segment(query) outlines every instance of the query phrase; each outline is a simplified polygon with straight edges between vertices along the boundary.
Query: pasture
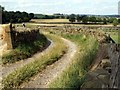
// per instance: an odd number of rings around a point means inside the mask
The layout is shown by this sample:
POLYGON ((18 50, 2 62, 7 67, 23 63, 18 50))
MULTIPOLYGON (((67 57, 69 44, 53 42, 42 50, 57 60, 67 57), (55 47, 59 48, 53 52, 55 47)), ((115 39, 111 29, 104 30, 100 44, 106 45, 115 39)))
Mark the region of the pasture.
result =
POLYGON ((118 44, 120 44, 120 31, 118 30, 103 30, 104 32, 110 34, 111 38, 118 44))

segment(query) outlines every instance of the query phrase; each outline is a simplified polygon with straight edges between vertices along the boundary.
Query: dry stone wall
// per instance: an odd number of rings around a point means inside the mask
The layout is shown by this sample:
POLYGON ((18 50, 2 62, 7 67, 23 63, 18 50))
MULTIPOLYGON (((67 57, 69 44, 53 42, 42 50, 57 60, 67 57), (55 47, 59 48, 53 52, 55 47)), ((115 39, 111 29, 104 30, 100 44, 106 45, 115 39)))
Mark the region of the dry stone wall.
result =
POLYGON ((35 41, 38 37, 39 39, 40 34, 38 29, 29 29, 24 27, 14 28, 15 29, 11 28, 13 29, 10 28, 10 24, 3 24, 5 25, 0 25, 0 33, 1 31, 0 35, 0 39, 2 43, 2 46, 5 46, 6 44, 5 50, 7 50, 15 48, 18 44, 25 43, 31 43, 32 40, 32 42, 35 41))
POLYGON ((20 29, 19 28, 17 28, 18 29, 12 30, 12 32, 11 32, 11 37, 12 37, 12 44, 14 49, 16 46, 18 46, 19 44, 22 44, 22 43, 29 43, 29 44, 34 41, 38 39, 40 35, 39 30, 38 29, 29 29, 27 30, 27 28, 20 28, 20 29), (21 29, 21 30, 20 30, 21 29))
POLYGON ((111 70, 112 68, 111 73, 110 80, 109 85, 110 83, 110 88, 119 88, 120 90, 120 44, 108 44, 108 53, 111 64, 111 70))

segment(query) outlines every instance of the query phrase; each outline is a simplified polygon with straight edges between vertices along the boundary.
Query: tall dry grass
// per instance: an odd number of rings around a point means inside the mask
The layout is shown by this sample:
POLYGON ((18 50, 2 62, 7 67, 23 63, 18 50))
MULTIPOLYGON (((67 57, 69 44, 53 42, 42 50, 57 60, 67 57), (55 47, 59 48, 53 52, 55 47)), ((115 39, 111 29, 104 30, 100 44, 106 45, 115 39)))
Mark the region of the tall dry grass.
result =
POLYGON ((69 39, 74 42, 78 45, 78 51, 72 62, 64 71, 61 75, 52 82, 49 85, 50 88, 79 88, 82 84, 84 82, 85 74, 89 71, 89 67, 93 60, 95 56, 97 51, 98 45, 95 38, 90 36, 89 36, 85 38, 84 37, 82 34, 76 34, 78 35, 73 34, 73 35, 68 34, 63 36, 68 39, 69 39))

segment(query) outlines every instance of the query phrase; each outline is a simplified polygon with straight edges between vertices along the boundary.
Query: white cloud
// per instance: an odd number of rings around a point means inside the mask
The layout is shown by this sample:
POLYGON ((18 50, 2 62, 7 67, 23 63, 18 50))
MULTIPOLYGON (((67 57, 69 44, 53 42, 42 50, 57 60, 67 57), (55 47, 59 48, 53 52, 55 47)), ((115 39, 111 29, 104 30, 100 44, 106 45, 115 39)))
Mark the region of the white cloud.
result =
POLYGON ((6 6, 5 7, 5 9, 8 10, 22 10, 20 11, 26 10, 28 12, 33 12, 38 13, 36 12, 40 13, 38 12, 51 13, 49 12, 53 13, 55 12, 66 13, 87 13, 98 14, 96 13, 102 14, 113 13, 117 13, 117 4, 119 0, 0 0, 0 5, 6 6))

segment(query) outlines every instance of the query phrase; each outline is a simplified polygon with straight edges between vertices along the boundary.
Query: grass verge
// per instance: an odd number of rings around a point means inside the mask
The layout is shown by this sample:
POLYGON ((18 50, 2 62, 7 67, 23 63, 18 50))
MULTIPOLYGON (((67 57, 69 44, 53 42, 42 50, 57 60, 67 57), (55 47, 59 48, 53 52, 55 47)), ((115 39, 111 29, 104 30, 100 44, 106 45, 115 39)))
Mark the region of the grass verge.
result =
POLYGON ((66 69, 59 77, 49 84, 49 87, 52 88, 78 88, 83 84, 85 76, 86 73, 88 72, 90 64, 91 64, 96 54, 97 49, 98 47, 98 43, 97 43, 95 38, 90 36, 89 36, 85 38, 84 39, 84 35, 80 34, 67 34, 63 36, 68 39, 69 39, 74 42, 78 45, 78 52, 77 52, 75 57, 71 64, 66 68, 66 69))
POLYGON ((46 35, 47 37, 53 41, 55 46, 51 47, 53 48, 48 51, 50 52, 48 52, 41 57, 38 58, 33 62, 29 64, 28 64, 25 66, 13 72, 7 76, 8 77, 3 78, 2 82, 4 86, 4 89, 11 88, 15 88, 20 86, 20 84, 26 81, 29 81, 30 80, 30 76, 31 77, 39 72, 46 67, 46 66, 51 64, 58 60, 65 52, 66 50, 66 46, 63 42, 58 36, 50 35, 46 35))

